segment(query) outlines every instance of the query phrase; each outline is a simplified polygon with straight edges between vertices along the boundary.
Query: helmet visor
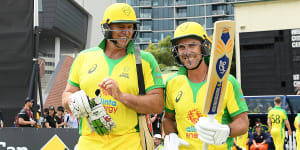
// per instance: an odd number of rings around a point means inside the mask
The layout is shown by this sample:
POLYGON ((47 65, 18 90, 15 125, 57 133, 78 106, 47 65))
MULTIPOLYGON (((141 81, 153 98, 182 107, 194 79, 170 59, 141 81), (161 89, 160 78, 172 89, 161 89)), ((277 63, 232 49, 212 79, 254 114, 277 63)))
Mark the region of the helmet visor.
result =
POLYGON ((174 48, 174 52, 177 53, 173 56, 178 57, 178 58, 180 61, 186 68, 191 69, 195 67, 199 64, 202 59, 203 56, 201 52, 201 44, 199 43, 185 43, 187 44, 183 44, 175 45, 174 48))

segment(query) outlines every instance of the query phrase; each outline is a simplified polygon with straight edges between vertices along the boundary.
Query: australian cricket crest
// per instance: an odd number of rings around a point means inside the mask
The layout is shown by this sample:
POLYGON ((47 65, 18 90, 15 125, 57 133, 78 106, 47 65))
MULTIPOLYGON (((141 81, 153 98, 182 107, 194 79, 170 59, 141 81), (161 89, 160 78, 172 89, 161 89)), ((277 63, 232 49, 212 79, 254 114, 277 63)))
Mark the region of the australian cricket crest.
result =
POLYGON ((127 16, 129 16, 131 12, 131 10, 129 6, 126 6, 122 7, 122 11, 124 15, 125 14, 127 16))

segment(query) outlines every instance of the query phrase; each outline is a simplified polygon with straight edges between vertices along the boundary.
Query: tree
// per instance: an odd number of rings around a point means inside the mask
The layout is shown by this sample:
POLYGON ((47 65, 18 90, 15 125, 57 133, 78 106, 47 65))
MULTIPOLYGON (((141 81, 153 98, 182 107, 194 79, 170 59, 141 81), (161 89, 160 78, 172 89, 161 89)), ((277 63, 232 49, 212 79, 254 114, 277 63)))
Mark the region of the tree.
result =
POLYGON ((171 36, 168 36, 162 40, 158 43, 158 47, 154 44, 150 43, 146 50, 145 51, 152 53, 156 59, 158 63, 161 68, 162 69, 168 66, 174 66, 176 64, 174 58, 172 54, 171 48, 171 44, 170 39, 171 41, 171 36))

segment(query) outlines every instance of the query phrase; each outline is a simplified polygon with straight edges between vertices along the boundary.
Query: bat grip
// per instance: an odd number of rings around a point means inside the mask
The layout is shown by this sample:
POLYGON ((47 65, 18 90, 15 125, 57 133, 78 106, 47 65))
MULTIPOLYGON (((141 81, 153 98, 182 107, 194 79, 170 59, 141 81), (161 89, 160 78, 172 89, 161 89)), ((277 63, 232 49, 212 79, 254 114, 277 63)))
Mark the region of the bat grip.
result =
MULTIPOLYGON (((213 121, 215 118, 215 114, 211 115, 208 115, 209 122, 213 122, 213 121)), ((202 150, 208 150, 209 143, 208 145, 208 143, 204 143, 203 141, 203 146, 202 150)))

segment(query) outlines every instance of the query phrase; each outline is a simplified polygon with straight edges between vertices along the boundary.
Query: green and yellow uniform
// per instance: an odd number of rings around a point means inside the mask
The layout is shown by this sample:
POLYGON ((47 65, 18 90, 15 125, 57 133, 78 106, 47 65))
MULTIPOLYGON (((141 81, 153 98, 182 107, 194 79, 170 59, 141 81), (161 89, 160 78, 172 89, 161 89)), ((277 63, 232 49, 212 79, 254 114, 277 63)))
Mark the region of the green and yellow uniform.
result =
POLYGON ((246 149, 247 146, 248 132, 244 134, 236 137, 236 144, 240 147, 244 149, 246 149))
MULTIPOLYGON (((129 44, 126 56, 119 59, 109 59, 104 52, 106 41, 104 39, 98 47, 82 51, 75 59, 72 65, 69 76, 68 83, 85 91, 88 97, 95 97, 95 91, 99 88, 98 85, 104 78, 109 77, 113 79, 117 82, 121 92, 127 93, 135 95, 139 95, 138 83, 133 43, 131 41, 129 44)), ((79 132, 80 136, 78 144, 79 149, 101 149, 112 150, 116 149, 137 150, 141 149, 139 132, 138 129, 138 117, 137 112, 130 108, 129 108, 105 92, 101 92, 101 100, 107 112, 116 123, 116 128, 108 135, 100 136, 95 132, 91 132, 86 118, 80 118, 79 132)), ((156 88, 164 88, 164 85, 159 67, 153 55, 147 52, 141 51, 141 55, 146 93, 156 88)))
MULTIPOLYGON (((202 148, 202 142, 198 138, 198 134, 195 128, 195 125, 199 119, 199 117, 206 117, 207 115, 202 114, 202 110, 204 103, 204 98, 206 90, 206 81, 199 83, 194 83, 189 80, 187 76, 187 71, 184 67, 180 67, 179 71, 175 74, 168 78, 166 83, 165 100, 165 110, 169 113, 174 113, 177 125, 178 136, 188 142, 191 145, 187 146, 182 145, 178 147, 181 150, 193 150, 197 149, 202 148)), ((222 111, 217 114, 216 119, 220 122, 218 123, 227 124, 231 123, 234 117, 248 110, 242 91, 238 82, 231 74, 228 78, 227 86, 222 108, 222 111)), ((219 150, 222 149, 226 149, 230 150, 233 144, 233 138, 228 138, 227 142, 221 146, 209 145, 209 150, 215 149, 219 150)))
POLYGON ((272 136, 276 150, 283 150, 285 135, 285 120, 288 119, 286 112, 286 111, 279 106, 276 106, 270 110, 268 114, 268 117, 271 121, 271 132, 270 132, 272 136))
POLYGON ((299 127, 300 119, 300 113, 297 113, 297 115, 294 121, 294 125, 296 129, 296 136, 297 146, 297 150, 300 150, 300 131, 299 127))

